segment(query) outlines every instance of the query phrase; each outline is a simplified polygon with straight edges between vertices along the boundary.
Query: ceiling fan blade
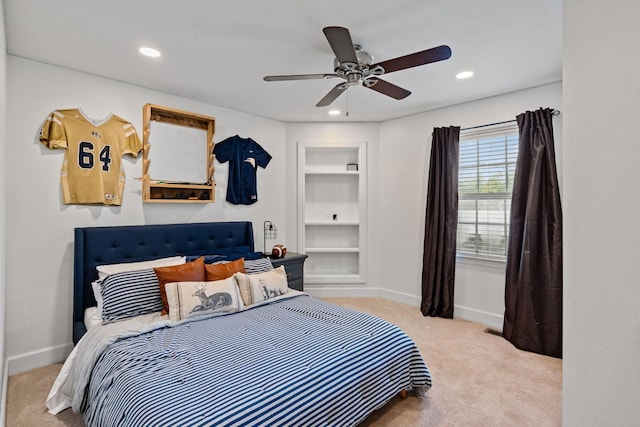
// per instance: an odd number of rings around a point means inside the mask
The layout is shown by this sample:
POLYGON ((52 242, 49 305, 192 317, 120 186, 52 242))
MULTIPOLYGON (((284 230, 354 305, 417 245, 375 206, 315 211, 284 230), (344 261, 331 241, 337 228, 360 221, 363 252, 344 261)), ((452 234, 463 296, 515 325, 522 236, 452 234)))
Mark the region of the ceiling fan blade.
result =
POLYGON ((306 74, 302 75, 281 75, 265 76, 263 79, 266 81, 281 81, 300 80, 323 79, 327 79, 335 77, 338 77, 337 74, 306 74))
POLYGON ((363 82, 363 86, 398 100, 403 99, 410 95, 412 93, 410 91, 378 78, 370 78, 363 82))
POLYGON ((333 101, 339 97, 349 86, 347 83, 340 83, 333 88, 329 93, 316 104, 316 107, 322 107, 330 105, 333 101))
POLYGON ((339 63, 343 63, 347 62, 351 63, 358 64, 358 60, 353 45, 353 43, 348 28, 333 26, 323 28, 323 31, 339 63))
POLYGON ((384 61, 370 66, 372 69, 377 66, 381 66, 385 70, 385 74, 396 71, 427 64, 448 59, 451 57, 451 49, 445 45, 444 45, 396 58, 384 61))

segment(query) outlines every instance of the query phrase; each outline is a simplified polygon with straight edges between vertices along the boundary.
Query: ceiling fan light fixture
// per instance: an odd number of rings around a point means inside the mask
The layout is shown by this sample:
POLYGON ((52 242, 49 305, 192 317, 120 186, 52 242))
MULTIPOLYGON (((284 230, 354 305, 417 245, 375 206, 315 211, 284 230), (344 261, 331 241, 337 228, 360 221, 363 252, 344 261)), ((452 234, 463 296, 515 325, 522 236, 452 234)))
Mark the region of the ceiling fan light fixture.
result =
POLYGON ((463 71, 456 74, 456 78, 459 79, 466 79, 472 77, 474 74, 474 72, 469 70, 465 71, 463 71))
POLYGON ((144 55, 148 57, 156 58, 161 56, 161 53, 156 49, 150 47, 146 47, 144 46, 139 48, 139 52, 144 55))
POLYGON ((328 111, 328 114, 331 115, 336 116, 341 114, 341 111, 339 110, 333 109, 335 110, 332 110, 328 111))

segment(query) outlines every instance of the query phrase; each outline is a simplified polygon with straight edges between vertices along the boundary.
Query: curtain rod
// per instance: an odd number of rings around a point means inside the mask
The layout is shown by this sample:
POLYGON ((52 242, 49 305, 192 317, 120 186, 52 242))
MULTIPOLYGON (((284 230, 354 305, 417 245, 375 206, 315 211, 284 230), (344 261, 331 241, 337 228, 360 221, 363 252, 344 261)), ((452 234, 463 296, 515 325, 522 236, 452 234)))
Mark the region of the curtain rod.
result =
MULTIPOLYGON (((516 122, 516 119, 511 119, 513 120, 509 120, 498 122, 487 124, 470 127, 464 128, 461 129, 461 131, 471 130, 481 128, 498 125, 505 124, 513 122, 516 122)), ((555 116, 560 114, 559 110, 554 109, 551 114, 555 116)))

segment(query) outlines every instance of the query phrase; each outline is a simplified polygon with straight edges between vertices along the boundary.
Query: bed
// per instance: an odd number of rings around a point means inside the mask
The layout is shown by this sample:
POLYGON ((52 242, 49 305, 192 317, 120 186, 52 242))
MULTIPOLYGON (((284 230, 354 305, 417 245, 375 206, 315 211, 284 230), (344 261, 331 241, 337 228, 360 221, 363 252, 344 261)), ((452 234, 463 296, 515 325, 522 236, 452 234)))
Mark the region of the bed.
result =
MULTIPOLYGON (((411 390, 421 397, 432 386, 430 373, 414 342, 401 330, 382 319, 323 301, 294 290, 265 295, 246 304, 242 279, 258 296, 257 283, 264 288, 265 278, 277 277, 278 269, 248 274, 235 273, 231 278, 209 283, 239 290, 222 312, 222 297, 215 301, 216 312, 198 312, 183 318, 174 318, 174 304, 167 315, 151 312, 86 328, 86 313, 97 304, 92 285, 98 278, 98 265, 143 262, 177 256, 193 257, 246 252, 245 262, 254 251, 252 223, 248 222, 212 222, 202 223, 76 228, 75 233, 73 338, 76 346, 66 361, 47 399, 48 411, 55 414, 71 406, 75 412, 82 412, 87 426, 249 426, 264 425, 293 426, 355 426, 398 393, 411 390)), ((200 282, 167 284, 167 290, 189 285, 198 287, 191 295, 205 303, 200 282)), ((171 304, 181 301, 168 295, 171 304)))

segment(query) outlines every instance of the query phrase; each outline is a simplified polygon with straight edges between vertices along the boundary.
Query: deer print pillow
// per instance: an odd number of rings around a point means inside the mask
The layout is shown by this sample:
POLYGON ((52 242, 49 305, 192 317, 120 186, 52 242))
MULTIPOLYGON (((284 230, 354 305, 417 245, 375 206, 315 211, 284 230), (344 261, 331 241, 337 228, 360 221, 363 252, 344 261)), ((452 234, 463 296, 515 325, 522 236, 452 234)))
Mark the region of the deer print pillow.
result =
POLYGON ((169 308, 166 296, 166 290, 165 285, 172 282, 205 281, 204 258, 200 257, 194 261, 180 265, 154 268, 154 271, 158 279, 163 306, 162 314, 164 315, 168 313, 169 308))
POLYGON ((222 280, 207 282, 175 282, 167 283, 165 287, 169 308, 169 320, 176 321, 191 317, 216 313, 228 313, 240 311, 243 307, 238 288, 233 277, 222 280))
POLYGON ((249 306, 285 294, 289 291, 286 272, 284 266, 280 266, 269 271, 255 274, 249 274, 235 273, 234 276, 237 282, 238 286, 244 305, 249 306))

